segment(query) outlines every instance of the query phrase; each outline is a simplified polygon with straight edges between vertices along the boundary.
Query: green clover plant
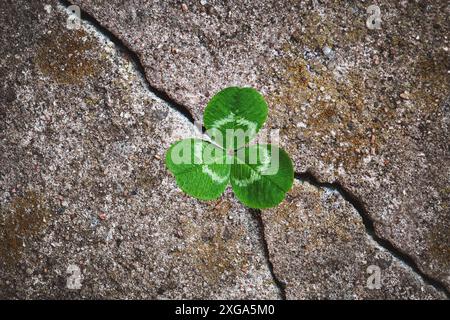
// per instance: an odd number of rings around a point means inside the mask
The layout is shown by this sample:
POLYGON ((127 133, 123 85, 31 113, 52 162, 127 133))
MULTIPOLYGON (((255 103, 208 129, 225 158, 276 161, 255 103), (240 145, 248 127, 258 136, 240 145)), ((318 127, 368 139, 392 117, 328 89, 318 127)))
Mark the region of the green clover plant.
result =
POLYGON ((279 147, 269 144, 261 144, 249 145, 250 141, 255 137, 267 118, 268 110, 267 103, 259 92, 252 88, 229 87, 219 92, 209 101, 204 114, 204 124, 209 141, 193 138, 185 139, 172 144, 166 155, 166 164, 170 172, 175 176, 178 186, 186 193, 196 198, 204 200, 211 200, 220 197, 230 182, 236 197, 249 208, 267 208, 277 206, 283 199, 292 186, 294 177, 292 161, 287 153, 279 147))

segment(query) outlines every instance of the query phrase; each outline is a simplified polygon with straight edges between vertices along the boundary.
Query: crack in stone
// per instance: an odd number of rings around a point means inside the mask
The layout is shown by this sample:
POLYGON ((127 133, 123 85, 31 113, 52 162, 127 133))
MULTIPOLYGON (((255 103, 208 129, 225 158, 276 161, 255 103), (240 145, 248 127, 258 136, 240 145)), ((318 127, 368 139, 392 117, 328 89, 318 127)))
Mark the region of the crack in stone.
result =
POLYGON ((320 182, 311 172, 305 172, 301 173, 295 173, 295 178, 301 182, 303 181, 307 182, 316 187, 336 191, 348 202, 350 203, 360 216, 365 227, 366 232, 377 244, 385 249, 396 258, 406 265, 422 279, 427 284, 433 287, 438 291, 444 293, 449 300, 450 294, 444 283, 437 279, 433 278, 422 271, 415 260, 408 254, 404 252, 388 240, 380 237, 376 232, 373 219, 369 215, 365 209, 363 203, 354 195, 338 182, 328 183, 330 182, 320 182))
MULTIPOLYGON (((314 175, 308 172, 302 173, 295 173, 295 178, 300 181, 305 181, 319 188, 324 188, 334 190, 340 193, 342 197, 352 205, 361 217, 367 233, 376 243, 388 251, 395 257, 411 268, 426 284, 430 285, 450 298, 450 293, 442 282, 427 275, 419 268, 416 262, 412 257, 395 246, 391 242, 378 236, 376 233, 373 220, 367 213, 360 201, 338 182, 331 183, 319 181, 314 175)), ((191 123, 195 124, 195 119, 189 109, 171 97, 165 91, 150 84, 139 55, 132 50, 112 32, 102 25, 90 14, 80 8, 81 14, 81 19, 89 23, 108 39, 115 44, 118 50, 128 56, 136 69, 141 75, 148 90, 186 118, 191 123)), ((272 262, 270 259, 270 253, 264 231, 264 223, 262 219, 260 210, 249 209, 251 214, 258 224, 261 242, 263 247, 268 266, 273 279, 279 290, 281 299, 286 300, 286 284, 279 279, 275 273, 272 262)), ((59 0, 60 4, 67 9, 72 3, 66 0, 59 0)), ((202 126, 202 133, 206 129, 202 126)))
MULTIPOLYGON (((81 8, 80 7, 81 19, 89 23, 100 33, 112 42, 117 47, 118 51, 129 57, 137 72, 141 74, 147 88, 151 92, 181 114, 190 122, 194 124, 195 120, 191 112, 184 106, 168 95, 168 93, 150 84, 139 55, 132 50, 112 32, 102 25, 92 16, 81 8)), ((69 1, 64 0, 59 0, 60 4, 67 9, 70 6, 74 4, 69 1)))
POLYGON ((274 282, 278 288, 280 297, 283 300, 287 300, 286 295, 286 284, 278 278, 274 270, 273 264, 270 258, 270 253, 267 241, 265 237, 265 230, 264 223, 261 216, 261 210, 255 209, 249 209, 251 215, 256 221, 258 226, 259 234, 260 241, 264 251, 264 254, 266 258, 266 262, 274 282))
MULTIPOLYGON (((141 74, 147 88, 151 92, 160 99, 168 104, 173 109, 177 111, 187 119, 191 123, 195 125, 195 120, 191 112, 187 108, 170 97, 166 92, 151 85, 148 79, 144 68, 141 62, 139 55, 133 51, 121 40, 113 33, 103 26, 92 16, 81 8, 80 7, 81 19, 87 22, 95 28, 100 33, 112 42, 118 50, 129 57, 137 72, 141 74)), ((265 238, 264 225, 261 216, 261 212, 258 210, 252 210, 251 215, 256 221, 258 226, 260 239, 268 267, 274 282, 279 290, 280 299, 286 300, 285 284, 277 278, 273 270, 273 265, 271 261, 267 242, 265 238)), ((69 6, 73 5, 70 1, 64 0, 59 0, 60 4, 67 9, 69 6)), ((201 127, 202 133, 206 131, 205 127, 201 127)))

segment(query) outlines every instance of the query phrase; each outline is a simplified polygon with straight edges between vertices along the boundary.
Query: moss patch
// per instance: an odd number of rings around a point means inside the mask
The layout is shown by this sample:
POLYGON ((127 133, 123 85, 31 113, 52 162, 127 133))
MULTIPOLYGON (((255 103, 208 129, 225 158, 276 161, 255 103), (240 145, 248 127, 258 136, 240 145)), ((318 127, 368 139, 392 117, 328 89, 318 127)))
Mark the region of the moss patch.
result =
POLYGON ((21 196, 15 198, 8 207, 0 209, 1 228, 0 235, 0 257, 5 261, 7 265, 12 265, 19 260, 23 252, 26 241, 30 238, 40 233, 47 225, 48 220, 50 216, 50 212, 45 206, 43 199, 37 194, 33 192, 29 192, 21 196))
POLYGON ((38 49, 35 59, 35 63, 37 67, 44 75, 49 77, 54 80, 59 84, 81 84, 88 77, 94 76, 100 71, 96 59, 98 57, 93 51, 95 47, 95 42, 87 36, 83 30, 58 33, 56 36, 52 34, 45 37, 40 41, 41 45, 38 49))
POLYGON ((220 200, 210 203, 216 209, 205 211, 211 213, 201 219, 207 223, 201 225, 191 222, 186 223, 183 228, 186 235, 191 239, 189 244, 184 251, 180 253, 183 259, 193 259, 196 267, 206 282, 210 284, 215 284, 226 278, 230 279, 237 278, 238 274, 245 273, 249 267, 249 258, 245 248, 242 244, 246 236, 246 231, 244 227, 239 225, 234 228, 224 226, 223 220, 228 218, 227 213, 231 206, 228 200, 220 200))

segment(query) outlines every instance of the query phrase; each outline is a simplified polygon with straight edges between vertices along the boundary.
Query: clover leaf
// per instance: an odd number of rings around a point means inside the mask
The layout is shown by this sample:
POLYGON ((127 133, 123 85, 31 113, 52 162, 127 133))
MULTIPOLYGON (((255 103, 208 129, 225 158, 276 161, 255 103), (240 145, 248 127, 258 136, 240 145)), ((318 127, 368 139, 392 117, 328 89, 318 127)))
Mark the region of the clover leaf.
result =
POLYGON ((285 193, 289 191, 292 186, 294 175, 292 162, 287 153, 283 150, 273 145, 264 145, 253 145, 243 149, 244 153, 241 157, 239 154, 235 157, 236 161, 232 164, 231 169, 230 181, 233 190, 237 198, 247 206, 253 208, 266 208, 275 206, 281 202, 285 197, 285 193), (257 161, 252 161, 252 155, 257 155, 257 161))
POLYGON ((218 130, 223 139, 215 139, 218 144, 226 148, 235 150, 248 143, 254 138, 266 120, 268 112, 267 104, 261 94, 253 88, 249 88, 229 87, 216 94, 209 102, 205 110, 204 117, 204 126, 209 132, 214 133, 214 129, 218 130), (236 141, 227 136, 227 130, 236 136, 242 132, 241 137, 244 137, 243 141, 236 141), (230 142, 227 146, 225 141, 230 142))
POLYGON ((208 142, 198 139, 184 139, 172 145, 167 153, 166 160, 166 164, 169 170, 175 175, 178 186, 186 193, 197 198, 204 200, 209 200, 218 198, 224 191, 229 181, 230 175, 230 166, 225 159, 229 156, 221 149, 208 142))
POLYGON ((179 141, 171 145, 166 155, 166 165, 169 171, 175 176, 178 186, 186 193, 196 198, 204 200, 210 200, 218 198, 230 183, 237 198, 249 208, 267 208, 277 206, 283 199, 292 186, 294 175, 292 162, 287 153, 279 147, 269 144, 257 144, 248 146, 249 142, 255 137, 267 118, 268 108, 263 96, 253 88, 246 88, 230 87, 219 92, 212 98, 205 109, 204 124, 211 141, 191 138, 179 141))

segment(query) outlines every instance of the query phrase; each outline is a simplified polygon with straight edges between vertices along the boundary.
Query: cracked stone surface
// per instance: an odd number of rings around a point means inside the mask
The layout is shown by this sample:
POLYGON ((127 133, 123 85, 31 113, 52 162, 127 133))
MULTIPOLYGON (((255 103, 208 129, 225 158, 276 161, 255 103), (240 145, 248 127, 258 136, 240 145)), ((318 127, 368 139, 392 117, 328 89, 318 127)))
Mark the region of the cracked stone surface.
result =
POLYGON ((401 261, 379 245, 368 235, 360 215, 337 191, 313 186, 307 182, 303 183, 296 181, 293 188, 283 203, 277 208, 263 211, 262 216, 271 259, 274 266, 274 271, 280 281, 284 283, 287 299, 442 299, 446 296, 431 286, 424 283, 420 277, 401 261), (376 282, 372 268, 379 268, 380 282, 376 282))
POLYGON ((194 136, 196 132, 192 124, 147 90, 144 82, 129 59, 97 31, 84 23, 79 31, 66 29, 67 12, 54 1, 9 1, 0 8, 1 42, 5 44, 0 50, 1 85, 0 104, 0 299, 31 298, 222 298, 278 299, 280 294, 270 272, 256 221, 228 192, 217 202, 201 202, 182 194, 164 167, 165 151, 171 143, 182 137, 194 136), (79 269, 81 276, 81 289, 75 291, 76 283, 67 287, 67 281, 76 276, 79 269))
POLYGON ((280 130, 281 143, 292 156, 298 172, 310 172, 322 181, 337 181, 359 199, 374 222, 377 234, 411 257, 423 272, 450 288, 450 190, 449 117, 450 61, 448 52, 449 10, 448 1, 377 1, 382 11, 381 30, 369 30, 366 26, 368 3, 359 1, 250 1, 196 1, 155 3, 141 0, 126 3, 118 0, 109 1, 75 0, 81 7, 121 40, 140 57, 150 83, 189 109, 196 119, 200 119, 207 101, 217 91, 229 85, 252 86, 263 92, 269 103, 269 128, 280 130))
MULTIPOLYGON (((1 36, 0 82, 0 298, 219 298, 280 299, 331 298, 342 299, 445 299, 445 294, 370 237, 356 209, 336 192, 298 182, 281 207, 262 212, 262 224, 227 191, 219 201, 201 202, 184 195, 164 167, 164 154, 171 142, 198 134, 193 125, 167 102, 153 95, 131 57, 85 21, 79 30, 66 29, 68 1, 19 1, 6 1, 0 9, 1 36), (381 267, 382 289, 367 289, 369 265, 381 267), (81 273, 81 289, 66 288, 74 267, 81 273), (276 279, 287 284, 285 289, 278 287, 276 279)), ((449 103, 448 6, 446 1, 379 2, 382 12, 382 30, 366 29, 366 3, 355 1, 325 3, 321 1, 184 2, 110 1, 74 0, 139 58, 149 84, 188 109, 199 120, 208 99, 217 91, 229 85, 252 86, 261 91, 269 101, 269 128, 280 130, 281 143, 294 159, 297 172, 309 172, 322 181, 337 182, 358 199, 374 224, 376 234, 413 259, 424 274, 450 289, 450 206, 449 103)))

